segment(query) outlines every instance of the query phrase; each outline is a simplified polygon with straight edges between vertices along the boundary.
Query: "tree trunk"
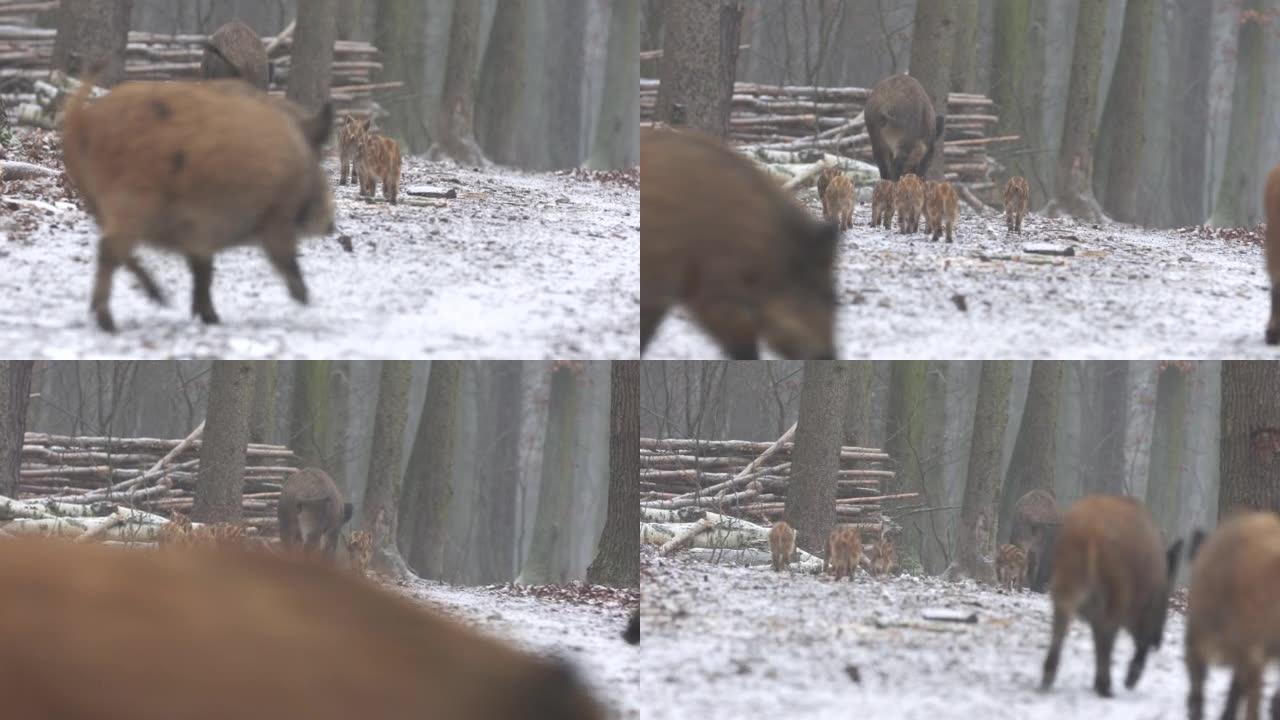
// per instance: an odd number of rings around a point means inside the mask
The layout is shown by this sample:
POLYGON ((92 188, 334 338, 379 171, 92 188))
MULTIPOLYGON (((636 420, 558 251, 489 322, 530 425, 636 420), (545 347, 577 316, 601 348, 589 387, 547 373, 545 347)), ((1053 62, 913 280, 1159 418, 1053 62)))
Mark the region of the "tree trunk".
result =
POLYGON ((504 0, 498 4, 480 74, 476 107, 476 132, 484 151, 491 160, 504 165, 519 165, 522 157, 519 136, 522 119, 526 115, 531 98, 527 86, 528 61, 526 49, 530 11, 527 0, 504 0))
POLYGON ((276 392, 278 361, 256 361, 254 365, 254 387, 250 425, 250 443, 269 443, 274 441, 275 433, 276 392))
POLYGON ((664 9, 665 34, 661 78, 656 108, 656 119, 671 125, 697 128, 723 138, 727 132, 736 70, 743 5, 741 0, 685 0, 681 2, 667 2, 664 9))
POLYGON ((875 365, 873 361, 847 361, 849 383, 843 422, 844 434, 844 444, 865 447, 873 446, 871 441, 872 395, 875 365))
POLYGON ((1087 494, 1121 494, 1126 484, 1125 445, 1128 415, 1129 388, 1128 381, 1129 361, 1100 361, 1095 364, 1096 373, 1095 404, 1098 415, 1087 414, 1082 420, 1092 431, 1085 434, 1088 460, 1085 465, 1087 474, 1082 485, 1087 494))
POLYGON ((297 18, 288 82, 287 97, 313 112, 317 111, 329 101, 334 45, 337 35, 337 0, 308 0, 298 3, 297 18))
POLYGON ((578 435, 578 400, 581 368, 568 363, 557 363, 552 371, 545 439, 543 448, 541 480, 539 485, 537 511, 530 551, 518 580, 520 584, 538 585, 563 583, 568 579, 566 569, 558 560, 564 556, 563 547, 569 540, 569 529, 562 525, 563 511, 571 502, 571 495, 574 484, 575 455, 578 435))
POLYGON ((1050 207, 1050 214, 1061 212, 1083 220, 1096 221, 1101 217, 1101 209, 1092 193, 1093 151, 1095 136, 1095 109, 1097 105, 1102 61, 1102 49, 1108 0, 1081 0, 1077 22, 1065 116, 1055 181, 1055 200, 1050 207))
POLYGON ((546 139, 552 169, 579 167, 587 150, 584 144, 585 98, 584 86, 587 18, 581 0, 542 0, 550 30, 546 42, 546 58, 547 92, 542 101, 549 123, 549 133, 546 139))
POLYGON ((418 426, 406 472, 406 490, 401 506, 401 522, 406 521, 406 512, 412 516, 410 524, 409 565, 420 577, 443 579, 445 571, 445 549, 448 539, 447 526, 449 505, 454 494, 453 481, 455 426, 457 416, 462 363, 458 361, 432 361, 421 419, 418 426), (414 489, 413 498, 407 491, 414 489))
POLYGON ((1157 384, 1154 425, 1150 450, 1146 503, 1153 516, 1168 538, 1176 535, 1179 528, 1179 490, 1185 456, 1187 423, 1191 409, 1188 404, 1188 385, 1187 376, 1191 371, 1189 364, 1174 362, 1161 363, 1157 384))
POLYGON ((337 0, 336 32, 338 40, 348 41, 357 40, 360 31, 363 14, 363 0, 337 0))
POLYGON ((1034 166, 1020 150, 1037 147, 1040 130, 1029 115, 1033 107, 1026 89, 1031 84, 1025 76, 1029 61, 1028 35, 1031 25, 1031 0, 1003 0, 995 4, 990 95, 995 104, 999 119, 996 136, 1017 135, 1023 139, 1014 147, 996 145, 993 154, 1004 163, 1008 170, 1008 176, 1022 176, 1030 181, 1034 174, 1034 166))
MULTIPOLYGON (((351 452, 350 403, 350 376, 352 363, 348 361, 331 361, 329 369, 329 434, 327 441, 327 451, 328 473, 347 497, 354 497, 353 488, 348 478, 347 461, 351 452)), ((363 422, 359 430, 363 431, 363 422)))
POLYGON ((1171 211, 1170 224, 1176 228, 1204 223, 1207 213, 1206 193, 1207 149, 1205 130, 1209 125, 1210 72, 1214 64, 1211 60, 1210 49, 1213 44, 1206 39, 1206 29, 1213 26, 1214 4, 1200 0, 1184 0, 1176 10, 1182 15, 1179 39, 1169 47, 1172 85, 1166 111, 1171 130, 1172 145, 1176 149, 1169 174, 1171 186, 1171 211))
POLYGON ((481 166, 486 162, 482 152, 475 139, 474 123, 475 101, 474 89, 478 66, 478 54, 482 9, 482 3, 463 0, 454 4, 444 86, 436 121, 436 147, 432 155, 444 155, 465 166, 481 166))
MULTIPOLYGON (((924 88, 938 114, 946 114, 951 80, 951 63, 954 40, 956 7, 953 0, 919 0, 916 6, 910 60, 910 73, 924 88)), ((943 138, 937 138, 930 165, 924 176, 929 179, 943 180, 945 146, 943 138)))
POLYGON ((290 444, 303 466, 327 469, 330 454, 329 437, 330 412, 329 361, 296 361, 294 365, 294 377, 290 424, 290 444))
POLYGON ((481 570, 479 583, 507 582, 515 576, 515 537, 520 474, 519 454, 520 422, 523 411, 522 384, 522 363, 518 361, 499 361, 491 364, 491 390, 486 406, 479 409, 480 446, 483 456, 478 460, 482 469, 486 512, 480 529, 486 541, 481 545, 481 570))
POLYGON ((239 523, 242 517, 243 479, 254 388, 254 372, 252 363, 243 361, 214 361, 209 386, 209 400, 200 453, 200 467, 191 516, 194 521, 210 523, 239 523))
POLYGON ((828 361, 805 361, 790 481, 786 498, 785 517, 796 530, 796 545, 812 553, 820 555, 835 519, 836 482, 839 468, 839 453, 843 438, 843 415, 849 388, 848 369, 843 363, 828 361))
POLYGON ((1222 363, 1222 392, 1218 518, 1225 518, 1241 508, 1269 511, 1280 511, 1280 405, 1277 401, 1277 390, 1280 386, 1280 361, 1227 361, 1222 363))
POLYGON ((29 400, 31 392, 31 383, 34 361, 0 361, 0 495, 16 499, 29 400))
POLYGON ((977 86, 978 40, 978 33, 981 16, 980 0, 955 0, 953 13, 956 22, 954 36, 950 74, 950 88, 951 92, 975 93, 980 91, 977 86))
MULTIPOLYGON (((891 365, 889 408, 885 449, 896 465, 896 476, 885 491, 891 493, 921 492, 924 486, 924 465, 926 434, 928 419, 926 390, 928 361, 895 361, 891 365)), ((914 554, 915 561, 920 562, 923 556, 923 536, 918 522, 912 522, 911 527, 917 532, 904 532, 904 541, 899 548, 905 561, 914 554)))
POLYGON ((1000 491, 1002 484, 1003 451, 1013 367, 1011 361, 983 361, 969 459, 956 548, 956 557, 951 574, 959 573, 984 583, 994 583, 994 566, 990 559, 994 556, 994 543, 996 536, 996 515, 1000 506, 1000 491))
POLYGON ((371 568, 396 578, 409 574, 406 565, 397 547, 397 509, 403 481, 401 463, 413 364, 407 361, 383 361, 381 370, 367 477, 360 526, 372 534, 374 550, 371 568))
POLYGON ((53 67, 76 76, 96 73, 95 81, 98 85, 111 86, 125 79, 125 57, 133 0, 63 0, 58 13, 57 28, 53 51, 53 67))
POLYGON ((1006 480, 1001 496, 998 535, 1007 540, 1014 505, 1021 496, 1036 488, 1053 489, 1056 452, 1057 422, 1062 381, 1062 361, 1033 361, 1026 401, 1015 442, 1006 480))
POLYGON ((427 63, 426 31, 428 3, 423 0, 378 0, 375 28, 375 43, 381 54, 383 71, 379 78, 381 82, 401 81, 405 84, 402 90, 382 100, 389 115, 385 120, 383 131, 401 141, 411 154, 422 153, 429 149, 431 141, 428 123, 434 116, 435 107, 427 96, 422 75, 427 63))
POLYGON ((587 572, 587 582, 618 587, 639 587, 639 361, 615 361, 611 364, 609 456, 609 490, 606 522, 597 547, 597 553, 587 572))
POLYGON ((1263 106, 1266 96, 1266 41, 1263 23, 1270 22, 1268 14, 1263 12, 1264 0, 1244 0, 1240 24, 1234 87, 1225 166, 1212 215, 1212 224, 1221 227, 1255 225, 1259 218, 1258 152, 1263 106))
POLYGON ((639 52, 639 0, 619 0, 612 5, 608 53, 601 103, 601 110, 594 138, 593 148, 587 164, 591 170, 604 170, 635 167, 638 163, 638 129, 639 115, 638 66, 635 60, 639 52))
POLYGON ((1137 218, 1137 199, 1145 140, 1145 121, 1148 71, 1154 12, 1154 0, 1127 0, 1119 56, 1104 107, 1095 160, 1095 195, 1103 199, 1105 209, 1113 218, 1125 222, 1135 222, 1137 218))

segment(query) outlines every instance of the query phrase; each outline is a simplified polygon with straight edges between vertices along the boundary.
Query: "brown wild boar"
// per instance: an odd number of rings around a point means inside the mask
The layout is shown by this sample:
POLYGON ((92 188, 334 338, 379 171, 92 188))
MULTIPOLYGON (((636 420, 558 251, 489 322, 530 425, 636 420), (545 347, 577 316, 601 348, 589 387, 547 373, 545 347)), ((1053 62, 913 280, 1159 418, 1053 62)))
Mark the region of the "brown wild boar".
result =
POLYGON ((94 102, 86 102, 91 83, 86 82, 68 103, 64 117, 63 144, 66 173, 102 230, 92 304, 100 328, 112 332, 116 327, 109 308, 112 279, 118 266, 131 270, 151 299, 164 303, 164 295, 133 254, 142 242, 185 255, 193 277, 193 312, 205 323, 219 322, 210 294, 215 253, 236 244, 261 243, 295 300, 305 304, 309 297, 296 259, 299 236, 326 234, 332 229, 334 202, 317 155, 332 125, 332 106, 326 105, 319 116, 301 123, 260 93, 230 92, 215 82, 124 83, 94 102))
POLYGON ((152 552, 44 539, 21 539, 0 543, 0 573, 8 589, 0 595, 0 686, 11 692, 5 703, 5 717, 25 718, 162 720, 179 716, 187 720, 302 718, 332 720, 357 717, 431 720, 549 718, 596 720, 605 716, 566 663, 530 656, 353 574, 306 558, 229 548, 152 552), (68 682, 68 678, 94 678, 91 684, 68 682))
POLYGON ((239 78, 262 90, 266 90, 272 78, 272 67, 260 38, 249 26, 237 18, 218 28, 205 44, 201 65, 203 79, 239 78))
POLYGON ((1048 488, 1035 488, 1018 499, 1013 508, 1010 524, 1009 542, 1022 548, 1026 553, 1026 586, 1038 593, 1046 590, 1052 566, 1052 546, 1061 523, 1061 513, 1058 507, 1055 494, 1048 488))
POLYGON ((640 616, 637 610, 631 617, 624 635, 624 639, 630 644, 636 645, 640 644, 641 638, 640 616))
POLYGON ((368 133, 362 138, 356 160, 361 196, 371 198, 375 196, 378 183, 382 182, 384 197, 393 205, 397 204, 401 167, 401 154, 397 141, 375 133, 368 133))
POLYGON ((864 109, 864 116, 874 158, 882 179, 898 180, 908 173, 924 176, 929 168, 937 141, 942 137, 945 127, 945 115, 935 114, 933 105, 919 81, 909 75, 899 74, 882 79, 872 90, 864 109))
POLYGON ((871 574, 878 576, 891 574, 897 570, 897 558, 895 546, 886 534, 882 532, 879 538, 871 543, 866 550, 866 555, 868 562, 868 569, 871 574))
POLYGON ((360 119, 350 115, 345 115, 339 136, 340 176, 340 185, 346 185, 349 179, 354 182, 358 182, 359 176, 359 152, 365 138, 370 132, 371 118, 360 119))
POLYGON ((1007 228, 1008 230, 1022 233, 1022 220, 1028 209, 1029 201, 1029 188, 1025 179, 1020 176, 1013 176, 1007 183, 1004 189, 1003 197, 1007 228))
MULTIPOLYGON (((1280 605, 1275 601, 1280 587, 1280 517, 1273 513, 1243 512, 1225 521, 1193 556, 1187 612, 1185 659, 1189 677, 1188 713, 1191 720, 1203 718, 1203 687, 1210 662, 1232 667, 1233 676, 1222 718, 1235 718, 1239 699, 1245 697, 1247 720, 1258 720, 1260 714, 1262 677, 1267 662, 1280 658, 1280 605)), ((1272 701, 1271 718, 1280 713, 1280 695, 1279 691, 1272 701)))
POLYGON ((834 358, 833 336, 836 307, 834 272, 839 231, 836 226, 818 222, 752 162, 709 136, 689 131, 641 129, 641 352, 670 308, 683 302, 696 320, 733 359, 756 359, 761 338, 787 358, 834 358))
POLYGON ((907 174, 897 181, 895 188, 895 209, 898 216, 899 230, 901 234, 909 234, 919 232, 919 220, 924 208, 924 187, 919 177, 913 174, 907 174))
POLYGON ((336 555, 341 527, 351 519, 353 505, 344 502, 341 492, 330 476, 316 468, 305 468, 290 475, 285 481, 281 490, 277 511, 281 544, 286 548, 301 548, 309 552, 319 552, 331 560, 336 555))
POLYGON ((1015 544, 1004 544, 998 548, 996 560, 996 570, 997 582, 1002 587, 1009 590, 1022 588, 1026 572, 1027 552, 1015 544))
POLYGON ((945 228, 947 242, 953 242, 953 230, 958 211, 958 198, 950 182, 942 181, 932 184, 926 196, 925 210, 933 241, 938 241, 945 228))
POLYGON ((827 221, 836 223, 841 231, 851 229, 853 224, 852 218, 855 204, 855 197, 853 185, 845 175, 839 174, 831 180, 827 189, 826 204, 828 212, 827 221))
POLYGON ((871 226, 876 227, 882 226, 886 229, 891 229, 892 219, 894 215, 895 191, 895 183, 890 180, 881 180, 874 186, 871 204, 872 215, 871 226))
POLYGON ((772 526, 768 536, 772 560, 772 567, 774 571, 780 571, 786 568, 790 563, 795 551, 795 540, 796 532, 785 520, 780 520, 772 526))
POLYGON ((824 564, 824 573, 829 566, 836 581, 847 575, 851 581, 857 566, 864 561, 859 530, 855 527, 848 525, 836 525, 831 531, 828 539, 826 557, 824 564))
POLYGON ((823 216, 828 218, 828 206, 826 192, 831 180, 840 174, 839 170, 835 167, 824 165, 817 178, 815 184, 817 192, 823 208, 823 216))
POLYGON ((1125 687, 1132 689, 1141 677, 1148 651, 1161 645, 1169 598, 1183 541, 1178 540, 1164 553, 1159 533, 1147 510, 1135 498, 1114 496, 1088 496, 1074 503, 1066 514, 1054 553, 1051 587, 1053 614, 1051 644, 1043 666, 1042 690, 1051 688, 1058 668, 1062 644, 1072 617, 1078 614, 1092 627, 1095 659, 1094 690, 1104 698, 1112 695, 1110 665, 1115 636, 1122 627, 1133 637, 1135 652, 1125 677, 1125 687))
POLYGON ((1266 180, 1264 201, 1266 218, 1265 242, 1266 246, 1266 266, 1271 285, 1271 308, 1270 317, 1265 336, 1265 340, 1268 345, 1280 345, 1280 165, 1270 171, 1266 180))

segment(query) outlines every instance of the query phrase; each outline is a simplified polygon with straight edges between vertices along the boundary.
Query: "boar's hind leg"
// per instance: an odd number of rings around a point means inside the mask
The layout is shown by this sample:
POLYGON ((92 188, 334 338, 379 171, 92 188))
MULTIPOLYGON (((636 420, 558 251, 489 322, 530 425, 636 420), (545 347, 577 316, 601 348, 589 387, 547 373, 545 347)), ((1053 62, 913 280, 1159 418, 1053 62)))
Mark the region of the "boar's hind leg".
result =
POLYGON ((167 305, 167 300, 163 292, 155 282, 149 273, 141 264, 136 257, 130 256, 124 262, 126 268, 130 270, 142 287, 144 291, 150 299, 158 304, 163 305, 167 305))
POLYGON ((1148 643, 1142 642, 1135 642, 1136 648, 1126 673, 1125 684, 1126 689, 1133 689, 1139 680, 1144 670, 1146 657, 1149 647, 1148 643))
POLYGON ((308 292, 297 261, 296 239, 290 232, 282 230, 276 230, 264 237, 264 246, 271 262, 285 280, 290 296, 300 304, 308 304, 308 292))
POLYGON ((110 237, 104 236, 100 242, 98 262, 91 302, 91 309, 95 314, 97 323, 101 329, 107 332, 116 332, 116 327, 109 307, 112 282, 115 271, 122 261, 111 247, 116 244, 110 237))
POLYGON ((1053 685, 1060 659, 1061 649, 1071 618, 1070 614, 1055 604, 1050 647, 1043 666, 1043 672, 1041 690, 1047 690, 1053 685))
POLYGON ((1268 345, 1275 345, 1280 344, 1280 282, 1273 283, 1271 294, 1271 315, 1265 338, 1268 345))
POLYGON ((1112 697, 1110 667, 1112 653, 1117 632, 1116 627, 1096 621, 1091 623, 1094 642, 1095 660, 1095 677, 1094 688, 1100 697, 1112 697))
POLYGON ((218 324, 220 320, 213 306, 211 296, 211 287, 213 268, 212 259, 193 256, 187 256, 187 262, 193 278, 192 313, 200 318, 204 324, 218 324))

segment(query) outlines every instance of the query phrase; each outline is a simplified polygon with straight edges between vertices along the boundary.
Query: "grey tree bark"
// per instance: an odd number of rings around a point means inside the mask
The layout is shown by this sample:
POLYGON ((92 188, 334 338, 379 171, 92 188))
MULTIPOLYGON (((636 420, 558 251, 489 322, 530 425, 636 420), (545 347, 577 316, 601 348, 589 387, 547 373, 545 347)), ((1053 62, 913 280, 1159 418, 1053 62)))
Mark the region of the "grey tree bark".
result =
POLYGON ((337 0, 307 0, 298 4, 297 19, 287 93, 287 97, 313 112, 318 110, 329 100, 334 47, 337 36, 337 0))
POLYGON ((1244 0, 1242 4, 1234 88, 1227 146, 1227 158, 1211 219, 1213 225, 1223 227, 1253 225, 1259 221, 1258 163, 1256 157, 1266 92, 1266 58, 1264 22, 1269 22, 1263 12, 1265 4, 1262 0, 1244 0))
POLYGON ((250 442, 259 443, 273 442, 275 434, 276 402, 276 390, 278 361, 256 361, 254 365, 254 388, 250 426, 250 442))
POLYGON ((1224 518, 1243 508, 1280 512, 1280 404, 1277 400, 1277 390, 1280 386, 1280 361, 1227 361, 1222 363, 1222 392, 1218 518, 1224 518))
POLYGON ((564 510, 569 504, 575 481, 575 454, 578 436, 578 399, 582 368, 566 363, 557 363, 552 369, 551 384, 536 517, 529 553, 518 580, 521 584, 558 584, 567 581, 566 568, 560 561, 564 554, 564 545, 569 542, 569 528, 564 525, 564 510))
POLYGON ((1125 487, 1126 473, 1124 452, 1128 417, 1129 387, 1128 379, 1129 365, 1128 361, 1099 361, 1093 365, 1096 371, 1095 404, 1096 413, 1082 419, 1090 431, 1084 435, 1088 460, 1084 465, 1086 471, 1083 486, 1087 494, 1120 494, 1125 487))
POLYGON ((29 401, 34 361, 0 361, 0 495, 16 499, 29 401))
POLYGON ((799 416, 795 437, 791 477, 786 497, 785 518, 796 530, 796 545, 812 553, 821 553, 835 518, 836 485, 839 467, 839 453, 843 438, 843 417, 849 387, 848 370, 843 363, 831 361, 806 361, 804 367, 799 416))
POLYGON ((543 0, 549 30, 546 40, 546 94, 543 100, 543 111, 548 115, 549 131, 546 139, 551 167, 555 169, 578 167, 585 154, 583 139, 585 97, 584 93, 586 14, 580 0, 543 0))
POLYGON ((873 361, 847 361, 849 382, 844 417, 844 444, 865 447, 872 447, 871 430, 872 406, 872 386, 875 368, 873 361))
POLYGON ((409 531, 408 556, 410 567, 421 577, 443 579, 445 572, 445 546, 448 538, 447 525, 449 505, 454 493, 453 480, 455 428, 462 364, 457 361, 432 361, 423 410, 410 456, 400 510, 401 532, 409 531))
POLYGON ((979 92, 977 85, 977 73, 979 42, 979 26, 981 18, 981 9, 979 0, 954 0, 955 27, 950 72, 950 91, 963 93, 979 92))
POLYGON ((1160 365, 1156 392, 1155 417, 1148 469, 1146 504, 1167 537, 1173 537, 1178 529, 1178 521, 1182 467, 1185 461, 1186 435, 1191 409, 1188 405, 1188 376, 1191 371, 1190 363, 1166 362, 1160 365))
POLYGON ((480 143, 489 158, 503 165, 521 165, 524 158, 519 136, 522 120, 526 118, 531 100, 527 79, 529 70, 526 45, 530 38, 526 30, 532 18, 528 0, 504 0, 498 4, 483 61, 477 93, 475 128, 480 143))
POLYGON ((372 533, 374 550, 371 565, 374 570, 396 578, 408 576, 409 571, 397 546, 397 510, 403 482, 402 470, 403 444, 412 376, 412 363, 407 361, 383 361, 380 374, 367 481, 360 519, 360 527, 372 533))
POLYGON ((1095 157, 1094 189, 1097 196, 1103 199, 1104 207, 1111 217, 1124 222, 1135 222, 1137 218, 1137 200, 1145 141, 1145 120, 1148 70, 1154 13, 1154 0, 1127 0, 1119 56, 1104 107, 1095 157))
POLYGON ((618 587, 639 587, 639 361, 613 361, 610 371, 609 487, 606 522, 599 541, 595 557, 587 572, 587 582, 618 587))
POLYGON ((517 360, 491 363, 492 389, 487 407, 481 408, 479 418, 482 478, 487 511, 483 520, 482 531, 486 540, 482 547, 480 583, 490 583, 510 580, 515 574, 515 540, 520 472, 519 456, 520 422, 524 407, 521 381, 523 364, 517 360))
POLYGON ((998 532, 999 536, 1007 539, 1014 505, 1021 496, 1036 488, 1054 489, 1057 423, 1062 382, 1062 361, 1033 361, 1026 400, 1001 498, 998 532))
POLYGON ((1008 419, 1008 409, 1013 367, 1010 361, 983 361, 973 432, 956 546, 956 557, 949 574, 968 576, 980 582, 991 583, 995 581, 994 566, 988 558, 993 557, 996 534, 996 519, 1000 503, 1000 490, 1002 486, 1004 437, 1008 419))
POLYGON ((668 2, 664 9, 663 23, 665 31, 661 77, 656 109, 656 119, 671 125, 693 127, 724 138, 727 131, 736 69, 743 5, 741 0, 686 0, 682 2, 668 2))
POLYGON ((444 88, 436 118, 436 145, 431 154, 438 156, 446 156, 463 165, 482 166, 487 162, 475 138, 474 124, 476 76, 478 72, 478 57, 481 29, 482 3, 465 0, 454 4, 444 88))
POLYGON ((1098 100, 1107 0, 1081 0, 1077 21, 1064 125, 1055 180, 1055 197, 1049 208, 1049 214, 1064 213, 1083 220, 1096 221, 1103 213, 1092 193, 1093 151, 1096 131, 1095 110, 1098 100))
MULTIPOLYGON (((925 483, 925 466, 923 461, 926 451, 925 445, 928 428, 927 396, 926 392, 928 365, 927 361, 898 361, 891 364, 889 407, 885 448, 895 464, 896 476, 887 491, 892 493, 921 492, 925 483)), ((912 558, 920 563, 923 556, 923 529, 916 517, 910 524, 911 531, 907 532, 899 550, 904 560, 912 558)))
POLYGON ((294 382, 290 406, 290 432, 289 445, 295 451, 304 467, 327 469, 329 462, 330 389, 329 384, 330 361, 295 361, 293 365, 294 382))
MULTIPOLYGON (((916 5, 915 30, 911 37, 911 76, 920 82, 933 105, 934 112, 944 116, 947 112, 947 97, 951 91, 951 56, 954 43, 956 6, 953 0, 920 0, 916 5)), ((939 137, 933 151, 933 157, 924 175, 931 180, 941 180, 946 167, 945 155, 946 143, 939 137)))
POLYGON ((194 521, 210 523, 238 523, 242 517, 243 481, 254 385, 253 363, 242 361, 215 361, 211 372, 208 407, 200 452, 200 467, 191 516, 194 521))
POLYGON ((1209 101, 1211 68, 1210 49, 1214 44, 1205 39, 1206 28, 1212 28, 1214 8, 1212 3, 1195 0, 1183 0, 1175 11, 1181 14, 1181 32, 1176 43, 1169 48, 1171 66, 1170 76, 1182 85, 1171 88, 1166 112, 1171 126, 1171 140, 1178 149, 1172 160, 1170 176, 1171 197, 1169 223, 1177 228, 1204 222, 1207 214, 1206 192, 1207 152, 1205 129, 1209 127, 1209 101))
POLYGON ((422 74, 427 62, 426 31, 428 3, 423 0, 377 0, 374 40, 382 55, 383 72, 380 78, 382 82, 400 81, 405 83, 404 90, 383 100, 390 115, 385 119, 384 132, 402 141, 410 153, 422 153, 429 149, 431 142, 429 123, 434 116, 434 108, 423 89, 422 74))
POLYGON ((592 151, 587 163, 588 167, 595 170, 604 170, 635 167, 638 162, 638 133, 639 115, 638 66, 635 59, 640 51, 639 38, 639 0, 619 0, 613 3, 611 13, 608 60, 605 71, 605 86, 592 151))
POLYGON ((52 57, 54 67, 75 76, 96 72, 96 83, 103 86, 113 86, 125 79, 125 57, 133 0, 63 0, 57 15, 57 26, 52 57))

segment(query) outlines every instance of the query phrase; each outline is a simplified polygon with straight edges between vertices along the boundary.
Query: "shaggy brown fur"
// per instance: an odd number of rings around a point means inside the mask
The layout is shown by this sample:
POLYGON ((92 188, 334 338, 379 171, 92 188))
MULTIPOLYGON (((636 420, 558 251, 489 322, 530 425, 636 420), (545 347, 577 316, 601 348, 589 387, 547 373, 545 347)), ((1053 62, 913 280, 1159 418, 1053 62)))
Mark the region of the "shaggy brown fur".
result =
POLYGON ((370 132, 371 118, 360 119, 348 114, 344 118, 339 138, 340 172, 340 185, 346 185, 349 179, 354 182, 358 182, 358 158, 360 149, 365 139, 370 132))
POLYGON ((937 140, 942 137, 946 117, 935 113, 932 103, 919 81, 909 75, 897 74, 884 79, 873 88, 864 109, 864 115, 874 158, 882 179, 897 180, 909 173, 924 176, 930 165, 937 140))
POLYGON ((362 141, 357 154, 357 168, 360 184, 360 195, 371 199, 376 193, 378 183, 382 183, 384 196, 392 205, 397 204, 401 167, 401 156, 398 144, 393 139, 377 134, 366 134, 362 141))
POLYGON ((928 193, 926 194, 925 211, 933 241, 938 241, 945 228, 947 242, 953 242, 953 231, 958 211, 958 198, 951 184, 945 181, 932 183, 928 193))
POLYGON ((1057 505, 1055 493, 1049 488, 1038 488, 1027 492, 1015 502, 1011 518, 1009 542, 1018 546, 1027 552, 1026 586, 1037 592, 1046 591, 1052 567, 1052 543, 1061 524, 1061 512, 1057 505))
POLYGON ((816 189, 822 204, 824 217, 828 217, 827 189, 832 179, 840 174, 837 168, 829 166, 824 166, 820 172, 816 180, 816 189))
POLYGON ((346 502, 336 484, 328 474, 316 468, 305 468, 294 473, 285 480, 280 495, 277 511, 281 543, 286 548, 300 548, 310 552, 319 552, 331 560, 335 557, 342 526, 352 517, 352 505, 346 502))
POLYGON ((236 19, 217 29, 205 44, 201 65, 202 75, 204 79, 239 78, 262 90, 267 89, 271 79, 271 66, 263 44, 258 35, 245 23, 236 19))
POLYGON ((90 84, 86 82, 67 104, 63 131, 64 160, 67 174, 102 230, 92 306, 101 329, 115 331, 109 306, 111 282, 119 265, 131 270, 153 301, 164 302, 162 292, 133 255, 142 241, 185 255, 194 280, 192 310, 206 323, 219 322, 210 295, 214 253, 236 244, 259 243, 286 281, 292 298, 305 304, 308 293, 296 260, 299 236, 328 234, 332 227, 334 202, 319 162, 318 150, 332 123, 332 109, 329 105, 310 123, 300 123, 261 93, 227 90, 218 83, 242 85, 239 81, 124 83, 93 103, 86 102, 90 84))
POLYGON ((694 132, 642 129, 641 136, 641 349, 645 348, 655 329, 673 305, 684 303, 698 323, 735 359, 756 359, 761 338, 788 358, 831 358, 835 353, 833 337, 836 305, 833 279, 839 228, 819 222, 750 161, 709 136, 694 132))
POLYGON ((1021 234, 1022 228, 1022 220, 1028 210, 1029 202, 1029 188, 1025 179, 1020 176, 1013 176, 1006 184, 1003 195, 1007 229, 1021 234))
POLYGON ((866 550, 866 555, 868 562, 868 570, 872 575, 880 576, 894 573, 898 567, 896 550, 892 541, 882 532, 879 538, 871 543, 866 550))
POLYGON ((1013 544, 1005 544, 998 548, 996 560, 996 569, 997 581, 1000 586, 1008 590, 1021 589, 1026 572, 1027 553, 1021 548, 1013 544))
POLYGON ((786 522, 780 520, 773 525, 768 536, 772 560, 772 567, 774 571, 784 570, 790 563, 795 551, 795 541, 796 531, 786 522))
POLYGON ((845 175, 839 174, 831 180, 826 192, 827 220, 838 225, 841 231, 851 229, 853 224, 852 218, 855 204, 855 197, 853 185, 845 175))
POLYGON ((920 217, 924 208, 924 187, 919 177, 913 174, 907 174, 896 183, 895 192, 895 209, 898 216, 899 230, 901 234, 912 234, 918 232, 920 217))
POLYGON ((1266 246, 1266 268, 1271 284, 1271 308, 1270 317, 1265 336, 1266 343, 1270 345, 1280 344, 1280 165, 1270 171, 1266 180, 1264 201, 1266 218, 1265 242, 1266 246))
POLYGON ((871 227, 878 227, 882 225, 886 229, 891 229, 892 221, 894 214, 895 192, 895 182, 888 180, 881 180, 874 186, 871 203, 872 213, 871 227))
POLYGON ((845 525, 837 525, 831 531, 828 539, 826 557, 824 564, 824 572, 829 568, 837 581, 846 576, 852 580, 857 567, 864 559, 859 531, 856 527, 845 525))

